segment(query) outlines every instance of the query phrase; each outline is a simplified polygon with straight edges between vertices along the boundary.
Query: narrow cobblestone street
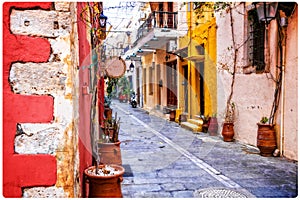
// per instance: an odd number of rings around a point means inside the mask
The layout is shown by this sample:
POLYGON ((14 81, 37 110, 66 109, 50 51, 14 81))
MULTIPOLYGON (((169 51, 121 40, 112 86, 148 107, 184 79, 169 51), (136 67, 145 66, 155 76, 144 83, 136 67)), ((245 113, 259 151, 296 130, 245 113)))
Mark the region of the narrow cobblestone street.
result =
POLYGON ((139 108, 132 108, 126 103, 120 103, 114 100, 112 104, 113 112, 118 112, 118 117, 121 117, 121 127, 119 139, 121 143, 122 162, 125 169, 124 179, 122 183, 122 190, 124 198, 141 197, 153 198, 164 197, 176 198, 183 197, 296 197, 298 194, 297 172, 298 164, 283 158, 275 157, 262 157, 255 148, 235 142, 223 142, 222 138, 218 136, 210 136, 205 133, 196 133, 183 129, 176 123, 151 115, 139 108))

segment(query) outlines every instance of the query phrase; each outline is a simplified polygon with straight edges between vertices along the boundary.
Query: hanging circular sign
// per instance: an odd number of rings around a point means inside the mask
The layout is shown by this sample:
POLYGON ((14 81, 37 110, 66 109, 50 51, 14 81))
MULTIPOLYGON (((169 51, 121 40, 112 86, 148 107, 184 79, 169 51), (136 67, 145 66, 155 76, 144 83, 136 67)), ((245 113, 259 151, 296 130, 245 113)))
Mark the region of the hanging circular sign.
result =
POLYGON ((124 60, 121 58, 119 56, 108 61, 106 65, 106 75, 109 77, 114 78, 118 78, 124 75, 126 69, 126 65, 124 60))

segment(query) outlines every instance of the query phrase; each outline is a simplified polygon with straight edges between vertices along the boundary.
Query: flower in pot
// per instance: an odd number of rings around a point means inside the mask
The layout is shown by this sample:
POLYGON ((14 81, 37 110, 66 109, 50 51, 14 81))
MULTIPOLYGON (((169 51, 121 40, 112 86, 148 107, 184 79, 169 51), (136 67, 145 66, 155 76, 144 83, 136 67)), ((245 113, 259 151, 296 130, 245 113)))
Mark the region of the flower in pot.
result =
POLYGON ((202 128, 202 132, 207 133, 208 131, 208 129, 211 117, 208 115, 204 116, 206 115, 200 115, 201 120, 202 118, 203 123, 202 128))
POLYGON ((276 135, 274 127, 275 125, 269 122, 269 118, 263 116, 260 121, 261 122, 257 123, 258 127, 257 134, 257 146, 260 150, 260 155, 268 157, 273 155, 273 153, 277 146, 276 143, 276 135))
POLYGON ((234 133, 234 122, 236 113, 236 107, 234 103, 235 102, 228 102, 227 105, 225 115, 225 120, 223 124, 222 133, 223 139, 225 142, 229 142, 233 141, 234 133))

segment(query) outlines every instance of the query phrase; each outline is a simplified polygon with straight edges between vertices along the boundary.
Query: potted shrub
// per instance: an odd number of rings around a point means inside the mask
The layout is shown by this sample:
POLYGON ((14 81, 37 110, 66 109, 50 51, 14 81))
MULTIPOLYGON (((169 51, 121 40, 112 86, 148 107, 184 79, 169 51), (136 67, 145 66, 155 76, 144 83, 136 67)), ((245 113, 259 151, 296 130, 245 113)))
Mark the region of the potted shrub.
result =
POLYGON ((202 132, 207 133, 208 131, 208 129, 211 117, 208 116, 210 115, 204 116, 206 115, 200 115, 201 120, 202 118, 203 123, 202 128, 202 132))
POLYGON ((268 157, 273 155, 273 153, 277 146, 276 143, 276 134, 274 128, 275 125, 269 122, 269 119, 266 117, 262 117, 259 123, 257 123, 258 127, 257 134, 257 147, 258 147, 260 151, 260 155, 268 157))
POLYGON ((236 107, 234 103, 235 102, 228 102, 227 105, 225 113, 225 120, 223 124, 222 133, 223 139, 225 142, 229 142, 233 141, 234 133, 234 123, 236 112, 235 114, 236 107))
POLYGON ((100 164, 116 164, 121 165, 122 163, 120 145, 121 143, 118 138, 120 126, 120 117, 117 121, 117 113, 115 113, 115 117, 105 119, 104 125, 105 126, 100 129, 99 140, 97 143, 99 158, 100 156, 100 161, 99 159, 100 164))
POLYGON ((101 198, 115 197, 119 198, 122 197, 121 187, 121 183, 123 180, 123 176, 125 169, 121 166, 122 164, 120 146, 120 140, 119 142, 118 137, 120 126, 120 117, 117 121, 117 112, 115 118, 105 119, 104 127, 100 128, 99 139, 95 143, 94 147, 97 154, 92 156, 96 158, 93 166, 91 166, 84 170, 85 179, 88 186, 88 198, 95 197, 101 198))
POLYGON ((119 198, 123 197, 121 190, 121 184, 120 184, 123 180, 123 175, 125 171, 123 167, 119 165, 115 165, 113 164, 111 165, 102 165, 92 166, 86 169, 85 169, 84 173, 86 177, 87 182, 89 185, 89 192, 88 197, 91 198, 95 197, 102 198, 109 198, 114 197, 119 198))
MULTIPOLYGON (((109 107, 113 87, 117 82, 119 77, 113 77, 111 74, 108 78, 106 90, 107 94, 107 98, 103 102, 99 102, 99 92, 102 96, 102 91, 99 91, 97 87, 102 79, 108 74, 108 70, 103 68, 99 69, 100 63, 105 62, 105 58, 99 48, 102 43, 101 41, 105 38, 105 34, 101 31, 103 27, 99 27, 99 19, 105 17, 105 16, 101 14, 102 6, 99 2, 94 2, 96 3, 87 4, 87 9, 83 10, 86 12, 80 16, 81 20, 87 24, 90 28, 92 53, 91 58, 91 63, 89 69, 89 87, 91 96, 90 103, 90 138, 89 136, 92 156, 92 165, 83 171, 84 175, 83 196, 86 196, 86 182, 89 186, 88 197, 122 197, 121 188, 120 183, 125 170, 121 165, 107 164, 100 165, 100 158, 98 142, 99 136, 99 131, 101 132, 102 119, 100 120, 99 114, 103 114, 100 108, 103 106, 109 107)), ((125 62, 119 58, 124 66, 125 70, 125 62)), ((100 83, 100 89, 103 90, 103 85, 100 83)), ((112 118, 109 115, 106 119, 112 118)), ((115 139, 118 136, 114 136, 115 139)))

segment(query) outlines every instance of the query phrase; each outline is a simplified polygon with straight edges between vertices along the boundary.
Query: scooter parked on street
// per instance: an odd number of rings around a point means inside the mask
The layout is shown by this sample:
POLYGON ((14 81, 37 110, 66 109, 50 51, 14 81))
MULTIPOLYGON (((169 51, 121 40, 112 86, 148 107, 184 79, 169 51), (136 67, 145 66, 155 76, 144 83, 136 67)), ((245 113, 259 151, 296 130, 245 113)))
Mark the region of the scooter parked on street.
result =
POLYGON ((136 108, 137 106, 136 96, 134 92, 131 94, 131 96, 130 103, 132 107, 132 108, 136 108))

